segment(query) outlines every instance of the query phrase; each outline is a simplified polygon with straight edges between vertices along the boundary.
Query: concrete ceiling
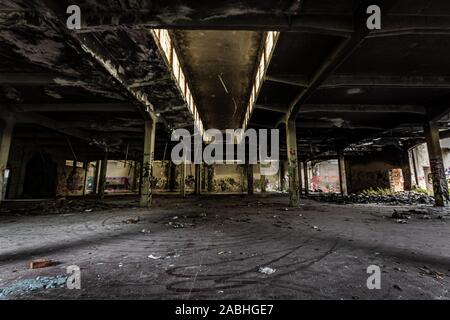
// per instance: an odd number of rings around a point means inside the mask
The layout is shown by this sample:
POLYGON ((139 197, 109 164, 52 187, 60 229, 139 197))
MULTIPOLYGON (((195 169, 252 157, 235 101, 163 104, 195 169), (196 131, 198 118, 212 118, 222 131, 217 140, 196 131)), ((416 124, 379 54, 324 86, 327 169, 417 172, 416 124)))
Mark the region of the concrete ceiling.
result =
POLYGON ((142 98, 152 102, 156 112, 161 113, 160 136, 168 137, 163 128, 184 126, 192 128, 192 119, 149 33, 151 27, 171 28, 205 127, 226 128, 240 127, 246 106, 262 36, 268 30, 282 31, 250 122, 253 127, 284 129, 286 119, 296 119, 300 157, 306 159, 319 156, 362 140, 387 136, 394 131, 397 138, 401 136, 417 138, 417 130, 407 129, 420 127, 425 121, 434 120, 449 111, 450 87, 450 5, 448 0, 380 0, 376 1, 356 0, 197 1, 190 3, 181 0, 151 1, 78 0, 83 13, 83 29, 81 33, 69 33, 64 25, 68 0, 0 0, 1 7, 8 9, 0 13, 0 104, 21 115, 27 130, 31 117, 55 130, 54 121, 63 122, 57 129, 84 139, 97 136, 122 137, 121 150, 134 143, 137 155, 142 149, 142 137, 136 129, 145 117, 142 98), (368 31, 364 26, 366 5, 378 3, 383 7, 382 31, 368 31), (98 61, 110 61, 120 78, 116 78, 98 61), (82 51, 82 43, 91 49, 96 59, 82 51))
POLYGON ((248 104, 261 44, 262 33, 249 31, 188 31, 176 30, 174 34, 181 58, 184 63, 186 74, 189 81, 200 112, 202 116, 205 128, 228 129, 238 128, 242 125, 243 117, 248 104))

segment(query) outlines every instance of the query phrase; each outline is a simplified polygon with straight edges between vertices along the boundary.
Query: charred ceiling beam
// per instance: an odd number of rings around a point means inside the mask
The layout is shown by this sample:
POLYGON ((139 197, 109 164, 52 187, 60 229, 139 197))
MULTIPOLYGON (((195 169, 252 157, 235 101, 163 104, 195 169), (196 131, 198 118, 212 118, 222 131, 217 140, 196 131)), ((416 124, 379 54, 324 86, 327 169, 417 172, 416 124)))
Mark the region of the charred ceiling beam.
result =
POLYGON ((375 31, 368 36, 368 38, 399 36, 411 34, 420 35, 448 35, 450 32, 450 16, 444 12, 440 15, 432 15, 432 16, 424 14, 416 15, 406 15, 390 14, 383 18, 383 29, 375 31))
MULTIPOLYGON (((306 104, 299 110, 299 114, 318 113, 383 113, 404 113, 426 115, 427 111, 424 106, 416 105, 374 105, 366 104, 368 105, 358 104, 306 104)), ((254 107, 260 110, 270 111, 280 113, 285 113, 286 109, 283 105, 273 104, 259 104, 254 107)))
POLYGON ((337 123, 331 120, 329 121, 297 121, 296 124, 297 130, 301 130, 307 128, 321 129, 332 128, 337 130, 341 129, 362 130, 370 130, 379 131, 385 129, 380 126, 376 126, 368 125, 347 121, 337 123))
POLYGON ((424 106, 416 105, 356 105, 326 104, 315 105, 313 104, 305 104, 299 112, 299 114, 316 113, 318 112, 323 113, 358 113, 380 113, 384 114, 397 113, 406 113, 411 114, 426 115, 426 109, 424 106))
MULTIPOLYGON (((402 76, 380 75, 332 75, 318 87, 321 89, 362 86, 396 88, 450 88, 450 77, 445 75, 439 76, 402 76)), ((265 80, 269 81, 284 84, 307 88, 309 86, 307 77, 300 75, 279 75, 277 76, 267 76, 265 80)))
POLYGON ((255 109, 264 110, 285 114, 286 112, 287 111, 285 106, 277 104, 256 104, 255 107, 255 109))
POLYGON ((135 112, 137 108, 133 105, 128 103, 59 103, 57 104, 24 104, 12 105, 12 110, 19 113, 28 112, 101 112, 114 113, 131 112, 135 112))
POLYGON ((12 85, 29 86, 52 85, 77 85, 83 83, 77 79, 70 79, 62 76, 56 73, 20 73, 2 72, 0 75, 0 85, 12 85))
POLYGON ((396 2, 392 0, 390 1, 386 0, 374 1, 362 0, 359 4, 354 13, 354 18, 355 30, 350 36, 342 40, 326 59, 323 62, 313 75, 310 80, 307 87, 303 89, 291 103, 287 112, 285 121, 294 120, 297 116, 298 112, 301 107, 316 91, 340 65, 349 58, 371 32, 366 25, 366 11, 369 5, 378 4, 382 9, 383 14, 387 14, 389 10, 396 2))
MULTIPOLYGON (((180 5, 175 3, 171 4, 164 1, 141 1, 128 5, 122 1, 113 4, 99 5, 93 2, 77 2, 83 12, 81 33, 94 31, 107 28, 112 28, 122 25, 132 26, 136 28, 148 29, 152 28, 202 30, 221 29, 268 31, 296 31, 343 36, 353 31, 353 24, 352 17, 333 13, 317 15, 301 13, 301 6, 294 4, 282 11, 276 5, 269 9, 264 9, 257 4, 248 4, 240 1, 219 3, 212 1, 197 5, 193 3, 180 5)), ((42 2, 51 7, 62 21, 66 20, 65 9, 74 1, 64 1, 41 0, 36 3, 42 2)))
POLYGON ((93 34, 84 33, 80 35, 68 30, 65 24, 65 20, 58 19, 58 15, 65 15, 65 7, 61 0, 57 2, 51 1, 33 1, 35 10, 46 17, 48 23, 53 29, 64 36, 69 42, 78 47, 79 51, 84 53, 84 57, 90 60, 98 71, 112 77, 116 83, 128 97, 134 101, 137 108, 145 119, 157 119, 163 122, 167 125, 162 117, 158 118, 154 110, 153 104, 149 101, 145 92, 138 88, 133 88, 128 85, 127 80, 123 75, 125 68, 118 63, 109 49, 104 46, 93 34))
POLYGON ((92 138, 90 134, 86 131, 74 128, 68 128, 61 124, 61 122, 52 119, 35 113, 28 113, 24 114, 12 113, 3 108, 0 108, 0 117, 7 117, 13 116, 16 123, 21 124, 33 124, 41 126, 63 134, 81 139, 87 141, 91 142, 92 138))

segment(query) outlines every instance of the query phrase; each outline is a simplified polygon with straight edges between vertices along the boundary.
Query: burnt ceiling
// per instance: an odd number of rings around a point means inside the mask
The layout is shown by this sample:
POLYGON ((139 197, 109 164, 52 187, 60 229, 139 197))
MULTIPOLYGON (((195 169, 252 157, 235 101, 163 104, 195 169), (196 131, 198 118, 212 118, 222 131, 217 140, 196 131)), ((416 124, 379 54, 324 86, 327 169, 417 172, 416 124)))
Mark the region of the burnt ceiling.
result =
MULTIPOLYGON (((296 120, 299 154, 302 159, 310 159, 335 153, 337 149, 358 145, 378 145, 392 140, 418 142, 423 122, 439 119, 449 111, 450 85, 450 5, 447 0, 380 0, 376 1, 354 0, 200 1, 190 2, 178 0, 152 1, 77 0, 82 11, 83 29, 75 33, 65 28, 66 10, 71 1, 35 0, 0 0, 0 115, 14 113, 18 121, 17 136, 25 140, 34 131, 44 130, 43 139, 53 131, 55 144, 67 145, 67 136, 74 140, 74 149, 80 148, 80 153, 98 155, 105 151, 94 142, 114 147, 119 158, 129 152, 137 158, 141 157, 143 140, 143 123, 150 115, 159 116, 157 150, 165 150, 171 128, 181 127, 192 128, 193 120, 150 32, 150 28, 170 28, 205 127, 236 128, 242 125, 262 38, 265 31, 277 30, 281 32, 254 110, 250 120, 250 127, 284 129, 285 120, 296 120), (379 4, 383 11, 382 30, 370 31, 364 28, 364 8, 370 4, 379 4)), ((441 128, 446 129, 449 121, 441 121, 441 128)))

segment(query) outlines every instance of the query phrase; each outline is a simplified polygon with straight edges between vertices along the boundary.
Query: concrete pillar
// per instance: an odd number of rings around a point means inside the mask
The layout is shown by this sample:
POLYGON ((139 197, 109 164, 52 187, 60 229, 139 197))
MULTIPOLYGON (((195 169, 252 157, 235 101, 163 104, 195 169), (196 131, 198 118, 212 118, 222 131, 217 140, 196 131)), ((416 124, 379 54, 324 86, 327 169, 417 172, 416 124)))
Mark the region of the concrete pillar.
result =
POLYGON ((340 151, 338 155, 338 163, 339 173, 340 191, 342 196, 344 196, 348 195, 347 182, 346 172, 345 159, 342 151, 340 151))
POLYGON ((171 191, 175 191, 176 187, 176 165, 171 161, 169 165, 170 165, 169 172, 169 178, 168 176, 169 181, 168 186, 169 184, 169 190, 171 191))
POLYGON ((150 207, 152 203, 152 187, 151 185, 153 177, 153 169, 154 155, 155 143, 156 125, 156 121, 152 120, 147 120, 145 123, 145 132, 143 162, 143 172, 141 188, 140 201, 140 207, 150 207))
POLYGON ((212 165, 208 165, 207 167, 206 165, 207 175, 207 191, 209 192, 213 192, 214 186, 213 187, 214 181, 214 166, 212 165))
POLYGON ((303 187, 304 182, 302 178, 303 164, 304 163, 299 161, 298 164, 298 168, 299 184, 299 191, 300 195, 302 195, 304 194, 303 187))
POLYGON ((262 193, 266 193, 266 177, 264 175, 260 175, 260 189, 262 193))
POLYGON ((7 168, 10 151, 12 136, 14 127, 14 123, 12 119, 2 120, 0 118, 0 205, 4 198, 6 193, 5 172, 7 168))
POLYGON ((246 183, 247 171, 246 173, 247 167, 244 165, 238 165, 239 171, 240 169, 240 174, 241 190, 241 194, 244 194, 246 191, 247 185, 246 187, 246 183))
POLYGON ((253 168, 253 164, 246 164, 247 182, 247 191, 248 195, 253 195, 254 193, 254 181, 253 168))
POLYGON ((83 196, 87 195, 86 194, 87 183, 87 179, 89 168, 89 162, 87 161, 86 160, 83 164, 83 166, 85 170, 84 180, 83 187, 83 196))
POLYGON ((103 159, 101 162, 99 175, 98 192, 98 197, 99 199, 103 199, 105 194, 106 184, 107 165, 108 161, 108 152, 106 151, 103 159))
POLYGON ((181 167, 180 180, 180 194, 183 198, 186 197, 186 165, 187 164, 183 163, 179 166, 181 167))
POLYGON ((430 164, 431 173, 433 181, 433 189, 435 201, 435 205, 439 207, 443 207, 447 205, 449 201, 448 186, 446 179, 444 168, 443 160, 440 143, 439 128, 435 123, 431 122, 427 122, 424 126, 425 136, 427 145, 430 164))
POLYGON ((280 161, 279 172, 279 188, 281 192, 285 191, 286 189, 286 182, 285 178, 286 174, 286 166, 284 161, 280 161))
POLYGON ((200 195, 201 193, 201 164, 195 164, 195 189, 194 193, 197 195, 200 195))
POLYGON ((309 185, 308 168, 308 162, 306 161, 304 162, 303 163, 303 169, 304 185, 305 195, 308 195, 309 193, 309 185))
POLYGON ((135 193, 138 187, 137 183, 139 174, 140 174, 138 168, 138 163, 137 161, 133 161, 133 178, 132 191, 135 193))
POLYGON ((97 160, 95 164, 94 176, 93 185, 93 190, 92 194, 98 194, 98 187, 100 171, 100 160, 97 160))
POLYGON ((410 154, 411 152, 411 160, 412 160, 415 184, 416 187, 419 187, 419 180, 417 166, 415 153, 415 149, 411 149, 410 154))
POLYGON ((287 146, 288 160, 288 165, 289 187, 289 204, 291 207, 295 207, 299 206, 299 200, 300 196, 299 191, 299 183, 298 160, 297 148, 296 125, 295 120, 291 120, 286 123, 287 146))
POLYGON ((411 169, 410 160, 410 153, 408 148, 405 148, 405 149, 402 155, 402 173, 404 184, 404 191, 411 191, 413 186, 411 169))

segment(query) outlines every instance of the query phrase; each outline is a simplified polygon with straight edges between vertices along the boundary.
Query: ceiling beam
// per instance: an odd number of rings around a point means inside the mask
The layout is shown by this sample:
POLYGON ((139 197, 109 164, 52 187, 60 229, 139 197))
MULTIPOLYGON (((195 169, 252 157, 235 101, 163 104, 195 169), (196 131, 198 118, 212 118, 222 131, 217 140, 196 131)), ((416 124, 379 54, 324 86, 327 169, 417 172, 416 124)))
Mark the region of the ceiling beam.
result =
POLYGON ((32 124, 41 126, 63 134, 81 139, 87 141, 91 142, 92 138, 90 134, 86 131, 74 128, 67 128, 60 122, 44 116, 34 113, 21 113, 23 114, 9 112, 8 110, 0 108, 0 117, 10 117, 12 116, 16 124, 32 124))
MULTIPOLYGON (((352 104, 306 104, 299 110, 298 114, 321 113, 379 113, 383 114, 402 113, 426 115, 427 111, 425 106, 417 105, 374 105, 352 104)), ((255 105, 255 109, 270 111, 278 113, 285 113, 287 108, 282 105, 276 104, 259 104, 255 105)))
POLYGON ((271 111, 285 114, 287 110, 286 106, 285 106, 278 104, 256 104, 255 107, 255 109, 257 109, 271 111))
POLYGON ((122 112, 136 112, 136 106, 129 103, 63 103, 59 104, 19 104, 11 106, 13 111, 21 113, 30 112, 95 112, 121 113, 122 112))
MULTIPOLYGON (((445 75, 439 76, 402 76, 380 75, 332 75, 317 88, 324 89, 344 87, 365 86, 376 87, 399 88, 450 88, 450 77, 445 75)), ((307 77, 300 75, 276 75, 272 76, 267 76, 265 80, 273 82, 306 88, 309 86, 307 77)))
POLYGON ((323 113, 377 113, 385 114, 398 113, 403 113, 425 115, 427 114, 427 110, 424 106, 416 105, 352 105, 330 104, 306 104, 299 110, 299 114, 316 113, 318 112, 323 113))

